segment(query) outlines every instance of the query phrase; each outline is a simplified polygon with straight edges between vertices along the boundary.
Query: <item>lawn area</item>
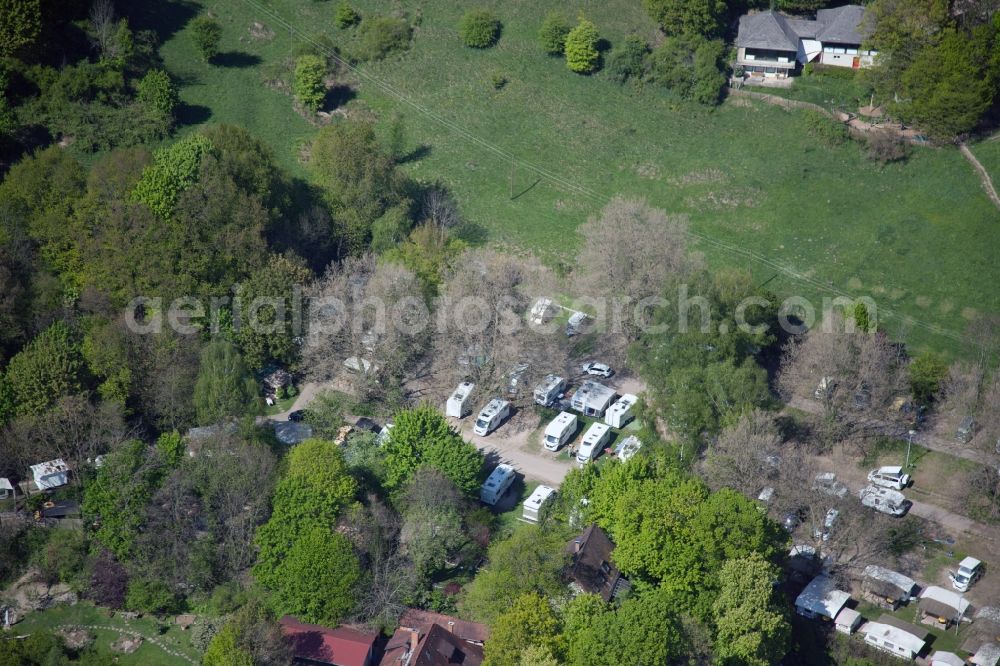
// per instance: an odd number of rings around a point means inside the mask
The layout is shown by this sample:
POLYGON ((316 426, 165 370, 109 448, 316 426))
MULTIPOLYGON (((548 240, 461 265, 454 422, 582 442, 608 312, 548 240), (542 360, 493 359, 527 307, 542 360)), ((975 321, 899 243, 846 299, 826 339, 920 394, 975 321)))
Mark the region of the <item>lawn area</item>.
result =
POLYGON ((154 620, 143 618, 132 620, 126 620, 119 617, 108 617, 105 612, 85 602, 72 605, 61 605, 27 615, 16 627, 17 635, 25 635, 36 631, 53 632, 66 625, 88 625, 120 628, 148 637, 152 637, 172 651, 189 657, 183 658, 172 655, 147 640, 132 654, 122 654, 110 651, 110 645, 122 635, 117 632, 105 630, 87 630, 96 637, 95 648, 104 659, 104 663, 114 663, 126 666, 170 666, 200 663, 200 654, 190 645, 190 632, 186 632, 175 626, 171 626, 161 633, 162 626, 154 620))
POLYGON ((794 76, 794 84, 789 88, 761 88, 749 87, 745 89, 813 103, 830 110, 856 112, 860 106, 868 105, 870 100, 856 77, 847 77, 843 75, 844 70, 839 68, 839 73, 827 73, 822 71, 811 75, 794 76))
MULTIPOLYGON (((542 55, 535 36, 545 11, 560 6, 571 19, 582 9, 613 45, 631 31, 653 39, 657 31, 637 0, 530 3, 484 1, 503 19, 503 34, 496 47, 478 52, 461 46, 456 27, 466 5, 438 0, 356 1, 363 15, 401 11, 420 20, 409 52, 362 68, 362 82, 350 107, 370 106, 381 119, 401 114, 409 149, 422 148, 405 167, 420 181, 441 180, 453 189, 465 215, 495 246, 531 250, 553 265, 570 265, 580 241, 574 230, 614 195, 642 196, 666 210, 688 216, 696 245, 712 266, 752 267, 754 279, 782 296, 799 295, 815 300, 841 293, 875 298, 883 328, 915 345, 958 351, 966 322, 984 312, 1000 311, 1000 266, 992 254, 1000 239, 1000 215, 983 193, 975 175, 955 149, 918 149, 906 164, 879 167, 866 160, 857 144, 829 148, 810 138, 801 114, 738 99, 712 110, 680 104, 655 87, 620 87, 602 76, 584 77, 571 74, 560 60, 542 55), (498 91, 491 82, 496 75, 509 81, 498 91)), ((161 51, 168 69, 181 79, 188 128, 204 122, 237 122, 265 139, 281 164, 299 176, 305 174, 299 160, 302 143, 316 130, 293 110, 288 96, 266 85, 308 37, 344 45, 346 35, 332 26, 335 3, 270 0, 266 6, 295 28, 284 27, 256 0, 207 0, 202 4, 224 23, 223 66, 207 66, 194 56, 189 35, 181 27, 195 5, 143 1, 147 15, 170 18, 161 51), (265 28, 265 37, 251 35, 255 21, 265 28)), ((806 82, 798 95, 828 95, 806 82)))
POLYGON ((988 140, 978 143, 969 145, 970 151, 974 154, 990 175, 995 188, 1000 189, 1000 139, 996 140, 988 140))

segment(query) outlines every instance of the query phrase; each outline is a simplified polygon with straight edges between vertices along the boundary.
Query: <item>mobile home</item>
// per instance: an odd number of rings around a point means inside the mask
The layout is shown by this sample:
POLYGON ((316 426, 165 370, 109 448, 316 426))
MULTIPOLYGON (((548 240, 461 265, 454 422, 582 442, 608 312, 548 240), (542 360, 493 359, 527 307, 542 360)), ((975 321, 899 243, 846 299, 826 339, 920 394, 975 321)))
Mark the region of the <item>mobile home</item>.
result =
POLYGON ((577 457, 577 461, 581 464, 585 464, 596 458, 608 442, 611 434, 611 427, 607 424, 595 422, 590 427, 584 435, 577 457))
POLYGON ((903 494, 897 491, 888 488, 873 486, 869 486, 862 489, 859 494, 862 505, 893 516, 900 516, 907 512, 908 505, 903 494))
POLYGON ((477 418, 474 428, 474 434, 481 436, 485 436, 500 426, 505 419, 510 415, 510 402, 498 398, 494 398, 482 409, 477 418))
POLYGON ((543 507, 556 493, 555 489, 544 485, 540 485, 523 504, 522 520, 533 523, 538 523, 540 518, 540 513, 543 507))
POLYGON ((566 380, 554 374, 549 374, 534 388, 534 401, 543 406, 547 406, 551 404, 563 394, 566 388, 566 380))
POLYGON ((499 464, 491 473, 481 488, 480 493, 480 498, 482 502, 491 506, 495 505, 511 486, 516 479, 516 474, 515 470, 511 465, 505 464, 499 464))
POLYGON ((864 628, 865 642, 880 650, 888 652, 902 658, 911 660, 918 656, 925 648, 927 636, 929 632, 890 615, 882 615, 878 620, 866 623, 864 628))
POLYGON ((462 419, 471 411, 470 399, 474 384, 466 381, 459 384, 455 390, 448 399, 446 406, 446 416, 462 419))
POLYGON ((545 449, 551 451, 556 451, 571 438, 576 431, 577 423, 577 419, 574 414, 567 412, 561 412, 556 418, 552 420, 545 430, 543 440, 545 449))
POLYGON ((634 417, 631 410, 637 401, 637 397, 632 394, 625 394, 608 409, 604 417, 605 424, 615 428, 624 428, 634 417))
POLYGON ((611 403, 615 395, 615 391, 609 387, 594 381, 589 380, 581 384, 572 397, 571 405, 573 409, 578 411, 587 416, 601 418, 611 403))
POLYGON ((642 445, 641 441, 634 435, 630 435, 615 446, 614 451, 615 455, 623 462, 627 461, 639 451, 642 445))

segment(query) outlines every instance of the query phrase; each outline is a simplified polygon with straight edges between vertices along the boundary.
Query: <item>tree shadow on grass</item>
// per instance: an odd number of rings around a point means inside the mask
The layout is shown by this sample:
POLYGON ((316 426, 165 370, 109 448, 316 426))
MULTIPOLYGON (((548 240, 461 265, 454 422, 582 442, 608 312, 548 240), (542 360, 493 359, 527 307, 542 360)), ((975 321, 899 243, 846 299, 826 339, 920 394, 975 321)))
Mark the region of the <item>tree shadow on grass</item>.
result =
POLYGON ((418 161, 424 158, 430 154, 432 149, 430 145, 426 144, 422 144, 397 159, 397 163, 401 164, 418 161))
POLYGON ((489 238, 489 231, 483 226, 473 222, 466 221, 452 230, 455 237, 471 245, 481 245, 486 243, 489 238))
POLYGON ((356 97, 356 91, 350 86, 338 84, 328 89, 323 101, 321 109, 328 112, 340 107, 352 100, 356 97))
POLYGON ((262 60, 259 56, 239 51, 231 51, 218 54, 212 58, 212 64, 222 67, 229 68, 236 68, 240 69, 260 65, 262 60))
POLYGON ((201 6, 197 3, 186 0, 132 0, 126 3, 118 3, 118 7, 129 21, 130 27, 134 30, 150 29, 156 32, 161 44, 178 32, 195 16, 201 11, 201 6))
POLYGON ((178 108, 176 113, 178 125, 197 125, 205 123, 211 118, 212 114, 211 109, 205 106, 182 103, 178 108))

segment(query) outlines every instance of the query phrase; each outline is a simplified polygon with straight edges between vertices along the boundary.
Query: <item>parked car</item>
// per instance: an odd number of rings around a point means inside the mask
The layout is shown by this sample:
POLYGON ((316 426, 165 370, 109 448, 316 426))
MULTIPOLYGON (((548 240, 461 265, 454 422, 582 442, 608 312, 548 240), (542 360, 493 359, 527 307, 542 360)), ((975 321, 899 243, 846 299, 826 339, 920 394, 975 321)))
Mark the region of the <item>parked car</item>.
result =
POLYGON ((972 557, 966 557, 960 563, 957 571, 953 572, 949 572, 949 577, 955 590, 962 592, 967 591, 979 578, 982 575, 984 567, 981 561, 972 557))
POLYGON ((843 484, 836 480, 836 474, 831 472, 817 474, 812 485, 813 490, 818 490, 832 496, 842 499, 848 494, 848 488, 843 484))
POLYGON ((288 418, 289 421, 300 422, 304 420, 305 416, 305 410, 296 410, 289 413, 288 418))
POLYGON ((888 488, 895 490, 902 490, 908 486, 911 480, 910 475, 903 472, 903 468, 899 466, 885 466, 871 470, 868 475, 868 481, 873 485, 888 488))
POLYGON ((606 364, 598 362, 588 362, 582 366, 582 371, 586 374, 593 376, 599 376, 607 378, 611 377, 614 373, 613 369, 606 364))
POLYGON ((818 539, 822 538, 822 541, 828 541, 833 527, 834 526, 839 515, 839 510, 831 508, 827 512, 824 521, 822 529, 818 527, 814 529, 813 536, 818 539))
POLYGON ((800 508, 787 512, 782 518, 782 525, 786 531, 793 532, 802 522, 804 518, 804 510, 800 508))

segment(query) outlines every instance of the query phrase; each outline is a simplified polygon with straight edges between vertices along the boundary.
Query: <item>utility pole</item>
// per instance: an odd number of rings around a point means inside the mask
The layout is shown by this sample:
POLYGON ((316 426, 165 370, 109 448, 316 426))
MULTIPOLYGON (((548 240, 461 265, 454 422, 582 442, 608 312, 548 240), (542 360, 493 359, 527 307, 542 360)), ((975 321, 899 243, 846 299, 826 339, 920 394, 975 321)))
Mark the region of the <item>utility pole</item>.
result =
POLYGON ((908 443, 907 447, 906 460, 904 468, 909 470, 910 464, 910 456, 913 436, 916 434, 916 431, 911 429, 908 433, 908 443))

